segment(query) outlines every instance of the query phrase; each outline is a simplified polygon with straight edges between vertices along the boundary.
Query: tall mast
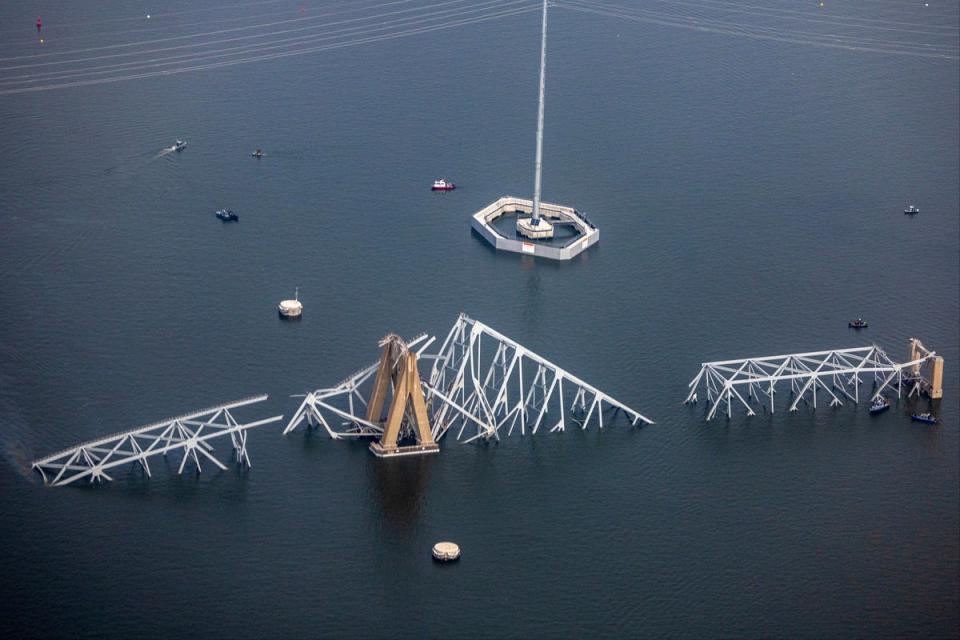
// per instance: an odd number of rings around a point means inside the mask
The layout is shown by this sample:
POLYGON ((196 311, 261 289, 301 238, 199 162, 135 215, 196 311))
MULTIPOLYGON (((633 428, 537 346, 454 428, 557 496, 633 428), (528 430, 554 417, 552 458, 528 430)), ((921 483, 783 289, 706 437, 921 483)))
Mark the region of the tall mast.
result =
POLYGON ((533 198, 532 223, 535 228, 539 223, 540 215, 542 160, 542 144, 543 138, 544 116, 545 72, 547 35, 547 11, 548 1, 544 0, 542 14, 542 34, 540 64, 538 118, 536 145, 534 194, 533 198))

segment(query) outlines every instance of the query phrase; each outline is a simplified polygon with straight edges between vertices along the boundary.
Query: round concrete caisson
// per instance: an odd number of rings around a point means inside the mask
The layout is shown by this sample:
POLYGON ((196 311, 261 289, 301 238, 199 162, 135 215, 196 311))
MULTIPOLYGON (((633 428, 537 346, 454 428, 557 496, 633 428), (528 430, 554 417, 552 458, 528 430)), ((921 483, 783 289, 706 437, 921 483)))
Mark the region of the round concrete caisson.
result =
POLYGON ((453 561, 459 559, 460 555, 460 549, 458 545, 452 542, 446 541, 439 542, 434 545, 432 551, 433 558, 439 561, 453 561))

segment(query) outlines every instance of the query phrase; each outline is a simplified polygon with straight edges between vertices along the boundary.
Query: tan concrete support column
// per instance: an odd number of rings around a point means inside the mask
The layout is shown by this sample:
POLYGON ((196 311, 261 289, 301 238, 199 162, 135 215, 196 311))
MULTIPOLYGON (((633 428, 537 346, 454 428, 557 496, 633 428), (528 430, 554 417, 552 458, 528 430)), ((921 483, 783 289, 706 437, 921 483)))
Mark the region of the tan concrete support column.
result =
MULTIPOLYGON (((912 362, 922 357, 921 351, 919 347, 919 339, 911 338, 909 342, 909 353, 908 362, 912 362)), ((920 374, 920 365, 918 364, 910 367, 910 372, 916 376, 920 374)))
POLYGON ((944 360, 940 355, 933 358, 932 367, 930 396, 934 399, 938 399, 942 398, 942 384, 944 360))
POLYGON ((371 450, 380 457, 436 452, 439 448, 433 439, 417 365, 417 357, 399 337, 391 334, 381 341, 383 350, 367 410, 367 420, 380 425, 382 413, 392 381, 392 397, 389 404, 386 419, 382 422, 383 432, 378 442, 371 444, 371 450), (417 445, 399 446, 398 440, 403 429, 405 420, 414 433, 417 445))

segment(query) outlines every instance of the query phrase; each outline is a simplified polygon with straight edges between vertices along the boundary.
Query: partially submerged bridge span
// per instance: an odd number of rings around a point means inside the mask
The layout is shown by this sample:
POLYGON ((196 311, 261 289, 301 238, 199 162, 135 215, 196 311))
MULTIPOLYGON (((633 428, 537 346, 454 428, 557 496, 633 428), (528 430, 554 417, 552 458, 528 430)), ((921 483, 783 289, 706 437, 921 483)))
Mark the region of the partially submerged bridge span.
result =
MULTIPOLYGON (((415 353, 417 360, 432 363, 429 374, 420 379, 434 442, 438 442, 452 429, 457 428, 457 438, 499 440, 502 433, 537 433, 552 410, 558 419, 549 426, 549 431, 563 431, 570 421, 585 430, 592 420, 601 428, 618 413, 624 414, 632 425, 653 423, 647 417, 481 322, 461 314, 436 353, 426 351, 435 341, 424 334, 406 343, 408 349, 419 348, 415 353)), ((366 409, 371 397, 370 383, 382 363, 374 363, 350 376, 334 387, 319 389, 307 394, 284 431, 289 433, 305 422, 309 426, 322 426, 333 439, 365 437, 380 439, 384 431, 382 422, 370 418, 366 409)))
POLYGON ((112 481, 113 477, 107 472, 128 464, 139 465, 148 476, 152 475, 148 461, 149 457, 177 452, 181 455, 178 474, 182 474, 189 460, 193 461, 197 472, 201 472, 201 459, 207 459, 223 471, 228 468, 212 455, 213 448, 211 441, 217 438, 230 437, 236 463, 250 465, 246 430, 282 420, 282 415, 241 424, 231 415, 231 410, 267 400, 268 395, 258 395, 147 425, 139 428, 80 444, 34 462, 32 466, 41 474, 45 483, 54 486, 67 485, 83 479, 93 482, 112 481))
POLYGON ((604 427, 604 410, 611 417, 619 411, 626 415, 632 426, 640 423, 653 424, 652 420, 483 323, 461 314, 433 359, 427 394, 428 402, 434 409, 433 429, 435 439, 439 439, 449 430, 459 424, 457 439, 461 438, 469 425, 473 430, 467 440, 499 438, 503 429, 509 437, 515 430, 536 434, 552 407, 558 413, 556 422, 550 425, 550 431, 563 431, 569 420, 585 430, 594 417, 599 428, 604 427))
POLYGON ((770 413, 774 413, 774 400, 777 384, 789 382, 792 400, 788 410, 797 411, 800 401, 811 402, 816 409, 818 389, 826 394, 831 406, 842 405, 845 398, 858 403, 864 376, 872 376, 870 400, 877 399, 887 388, 895 388, 898 396, 905 392, 910 396, 922 393, 939 398, 943 359, 926 349, 919 340, 910 339, 910 362, 896 363, 877 345, 855 348, 719 361, 702 363, 700 371, 688 385, 690 390, 684 403, 697 403, 699 390, 703 389, 711 406, 707 416, 710 421, 722 407, 730 418, 734 404, 743 406, 749 416, 755 415, 754 406, 768 401, 770 413), (924 377, 922 368, 929 364, 932 370, 930 378, 924 377))

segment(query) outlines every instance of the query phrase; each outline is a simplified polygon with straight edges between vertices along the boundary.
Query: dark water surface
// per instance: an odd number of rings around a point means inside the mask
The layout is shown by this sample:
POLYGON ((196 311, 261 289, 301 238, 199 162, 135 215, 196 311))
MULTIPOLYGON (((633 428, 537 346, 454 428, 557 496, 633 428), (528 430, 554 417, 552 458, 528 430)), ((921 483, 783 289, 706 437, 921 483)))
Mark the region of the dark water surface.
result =
MULTIPOLYGON (((539 25, 538 13, 283 59, 103 85, 0 95, 0 130, 5 147, 0 197, 0 630, 17 635, 149 636, 606 637, 800 637, 957 636, 960 617, 958 398, 960 394, 960 179, 957 60, 815 46, 694 30, 557 8, 551 11, 544 198, 586 210, 601 229, 601 243, 568 265, 495 254, 469 230, 469 215, 498 196, 531 192, 539 25), (272 398, 245 417, 291 414, 299 401, 288 395, 331 384, 377 357, 376 341, 387 332, 443 334, 463 310, 654 418, 655 426, 517 437, 489 446, 444 441, 436 458, 381 462, 359 444, 267 427, 250 432, 251 471, 177 475, 158 461, 151 481, 132 473, 100 488, 44 488, 29 461, 82 440, 257 392, 272 398), (919 403, 903 400, 878 418, 853 405, 703 421, 706 407, 680 405, 701 361, 877 344, 902 361, 914 335, 947 359, 940 425, 928 429, 909 422, 919 403), (465 556, 455 567, 433 564, 429 546, 445 537, 461 543, 465 556), (274 306, 298 286, 306 309, 301 323, 281 323, 274 306), (451 194, 431 194, 429 184, 444 175, 459 185, 451 194), (223 225, 211 215, 220 206, 238 211, 240 224, 223 225), (847 330, 847 319, 862 315, 871 325, 863 334, 847 330), (181 154, 159 154, 178 137, 190 143, 181 154), (923 211, 913 219, 900 213, 911 202, 923 211)), ((188 14, 193 5, 113 2, 0 6, 0 67, 23 63, 8 58, 200 31, 262 12, 296 13, 300 2, 270 3, 188 14), (107 22, 163 9, 174 15, 165 23, 107 22), (34 42, 36 12, 44 15, 46 43, 34 42)), ((920 41, 938 29, 956 38, 957 4, 870 2, 855 15, 888 26, 890 40, 920 41)), ((783 28, 830 33, 830 21, 783 28)))

